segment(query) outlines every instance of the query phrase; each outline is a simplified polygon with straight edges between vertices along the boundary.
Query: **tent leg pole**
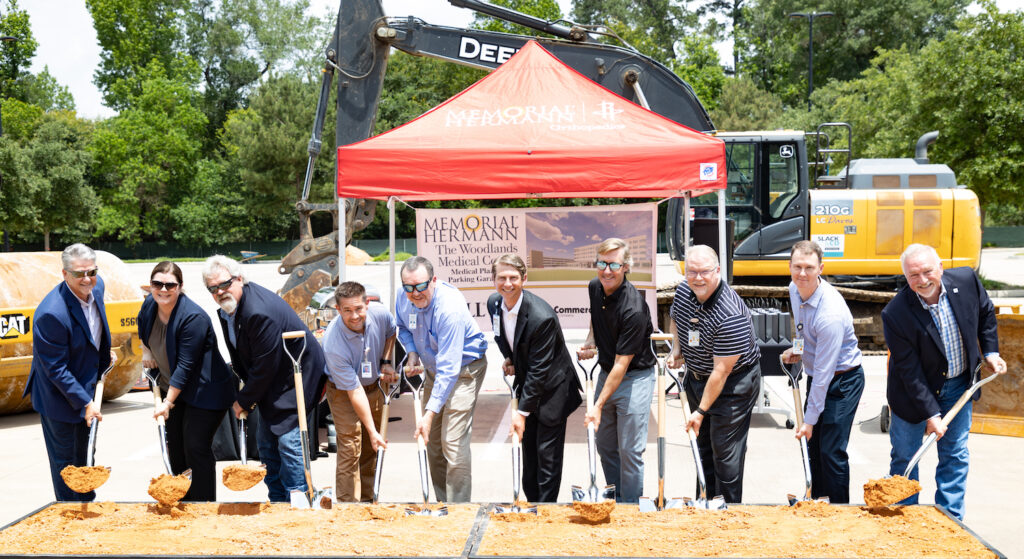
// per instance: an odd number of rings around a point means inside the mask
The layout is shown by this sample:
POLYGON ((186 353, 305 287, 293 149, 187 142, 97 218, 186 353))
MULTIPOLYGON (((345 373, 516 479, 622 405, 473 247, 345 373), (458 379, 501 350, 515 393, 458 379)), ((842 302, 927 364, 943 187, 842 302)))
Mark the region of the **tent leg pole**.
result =
POLYGON ((390 310, 393 316, 397 305, 396 297, 395 270, 396 261, 395 256, 396 232, 395 229, 395 199, 390 196, 388 200, 389 220, 389 275, 390 310))
POLYGON ((684 194, 683 207, 683 251, 684 259, 688 251, 688 248, 692 245, 691 240, 691 222, 690 217, 691 207, 690 205, 691 199, 689 191, 684 194))
POLYGON ((338 249, 339 253, 338 258, 338 280, 339 284, 345 281, 346 263, 347 227, 347 215, 344 198, 338 197, 338 249))
MULTIPOLYGON (((726 236, 726 215, 725 190, 717 190, 718 219, 719 258, 719 264, 721 272, 726 274, 728 278, 727 255, 728 247, 725 246, 727 241, 726 236)), ((731 284, 731 277, 729 281, 731 284)))

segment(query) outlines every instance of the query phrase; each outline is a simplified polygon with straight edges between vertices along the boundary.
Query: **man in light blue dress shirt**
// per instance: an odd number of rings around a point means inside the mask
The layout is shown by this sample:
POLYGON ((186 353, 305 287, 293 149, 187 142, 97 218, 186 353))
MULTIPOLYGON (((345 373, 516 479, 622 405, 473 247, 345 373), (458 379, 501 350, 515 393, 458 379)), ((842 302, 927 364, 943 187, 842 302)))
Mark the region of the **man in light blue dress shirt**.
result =
POLYGON ((803 424, 797 427, 796 438, 807 438, 813 498, 827 497, 831 503, 849 503, 850 472, 847 449, 853 421, 865 384, 861 353, 858 347, 850 310, 836 289, 819 277, 823 271, 822 250, 814 241, 799 241, 792 249, 790 263, 792 281, 789 286, 791 307, 796 329, 793 347, 783 352, 783 358, 788 364, 802 361, 808 377, 806 401, 803 424))
POLYGON ((428 462, 436 498, 440 502, 469 502, 471 495, 471 431, 477 396, 482 385, 487 365, 485 354, 488 342, 468 310, 467 302, 458 289, 444 282, 437 281, 430 260, 417 256, 406 260, 401 269, 402 292, 396 294, 396 315, 399 331, 399 338, 407 353, 408 374, 425 373, 423 392, 428 395, 422 420, 416 427, 415 435, 422 435, 427 443, 428 462))

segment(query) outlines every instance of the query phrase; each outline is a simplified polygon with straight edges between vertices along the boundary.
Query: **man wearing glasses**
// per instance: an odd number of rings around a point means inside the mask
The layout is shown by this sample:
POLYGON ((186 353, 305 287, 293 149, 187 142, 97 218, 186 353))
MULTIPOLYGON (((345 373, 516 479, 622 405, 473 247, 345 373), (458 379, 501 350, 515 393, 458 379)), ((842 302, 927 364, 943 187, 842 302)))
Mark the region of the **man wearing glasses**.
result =
MULTIPOLYGON (((206 260, 202 269, 202 277, 207 289, 220 307, 218 313, 233 368, 245 382, 232 406, 235 416, 258 407, 260 414, 256 436, 260 459, 267 467, 266 483, 270 502, 288 502, 293 491, 307 492, 304 470, 292 363, 283 346, 282 333, 300 330, 305 332, 305 350, 300 361, 306 410, 313 410, 321 397, 326 379, 326 360, 321 346, 295 312, 282 298, 263 287, 247 281, 242 275, 239 263, 222 255, 215 255, 206 260)), ((298 355, 302 342, 289 339, 292 356, 298 355)))
POLYGON ((759 365, 760 353, 754 336, 750 312, 737 293, 721 280, 718 255, 707 245, 696 245, 686 249, 685 272, 686 281, 678 285, 671 310, 670 330, 675 340, 669 360, 669 367, 687 366, 684 387, 692 412, 686 427, 697 433, 697 441, 709 495, 721 496, 729 503, 741 503, 745 452, 752 411, 760 390, 761 375, 759 365))
POLYGON ((104 283, 98 274, 95 251, 82 244, 74 244, 67 247, 61 255, 63 282, 46 295, 35 311, 33 330, 33 357, 30 374, 23 396, 30 394, 33 408, 39 413, 50 466, 54 493, 57 501, 93 501, 96 492, 76 493, 67 486, 60 475, 61 470, 68 465, 85 466, 87 461, 89 425, 103 419, 93 395, 99 374, 113 363, 114 359, 103 299, 104 283))
POLYGON ((823 251, 816 242, 804 240, 793 245, 790 258, 791 282, 789 286, 791 309, 796 330, 793 346, 783 352, 782 357, 787 364, 802 362, 808 376, 806 406, 803 424, 797 427, 796 438, 807 438, 813 498, 827 497, 832 503, 842 504, 849 503, 850 472, 847 448, 854 418, 865 384, 861 355, 851 313, 841 294, 820 276, 823 271, 823 251))
POLYGON ((616 487, 616 501, 635 504, 643 492, 644 463, 642 454, 646 448, 650 407, 654 389, 656 360, 650 345, 650 335, 653 329, 649 308, 643 296, 626 278, 632 262, 627 243, 620 238, 608 238, 598 246, 597 275, 588 285, 591 313, 591 327, 585 342, 576 354, 582 361, 597 356, 601 370, 594 390, 598 395, 591 410, 585 417, 585 425, 593 422, 597 429, 596 440, 606 483, 616 487))
POLYGON ((487 346, 486 339, 470 313, 465 299, 458 289, 444 282, 438 282, 429 259, 417 256, 406 260, 401 269, 402 292, 396 293, 396 315, 399 339, 407 352, 408 374, 425 373, 423 391, 429 395, 421 422, 416 426, 414 435, 423 437, 427 445, 428 462, 436 498, 440 502, 469 502, 471 495, 471 431, 475 406, 487 366, 485 354, 487 346))

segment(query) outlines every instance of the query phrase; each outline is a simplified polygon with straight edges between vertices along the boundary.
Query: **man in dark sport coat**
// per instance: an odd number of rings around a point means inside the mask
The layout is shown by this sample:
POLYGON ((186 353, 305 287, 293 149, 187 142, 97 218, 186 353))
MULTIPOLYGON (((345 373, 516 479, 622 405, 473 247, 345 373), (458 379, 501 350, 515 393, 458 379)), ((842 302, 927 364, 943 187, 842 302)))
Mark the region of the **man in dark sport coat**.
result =
MULTIPOLYGON (((913 243, 904 250, 901 261, 907 284, 882 311, 885 339, 890 351, 887 382, 887 399, 893 415, 889 432, 892 445, 890 475, 902 475, 926 433, 937 434, 936 503, 958 518, 963 518, 969 455, 967 441, 971 424, 972 402, 968 402, 945 428, 940 420, 979 378, 975 371, 982 361, 995 374, 1006 373, 1006 363, 998 354, 997 323, 993 305, 976 274, 970 268, 962 267, 943 271, 941 260, 933 247, 913 243)), ((916 494, 902 503, 916 504, 916 494)), ((909 476, 918 480, 917 466, 909 476)))
POLYGON ((543 299, 523 289, 527 273, 525 264, 516 254, 505 254, 491 266, 497 292, 489 297, 487 305, 497 344, 505 360, 503 367, 505 374, 515 374, 513 386, 518 399, 518 408, 512 415, 511 427, 523 441, 523 490, 529 502, 557 502, 561 479, 567 417, 582 403, 580 382, 574 368, 555 312, 543 299))
MULTIPOLYGON (((266 289, 245 279, 237 262, 222 255, 215 255, 206 260, 202 273, 205 285, 221 308, 218 313, 231 359, 231 364, 245 383, 232 407, 236 417, 244 410, 251 410, 259 406, 260 418, 257 437, 260 459, 267 467, 266 483, 271 502, 288 502, 292 491, 306 491, 293 373, 293 364, 283 347, 282 332, 304 331, 306 348, 300 361, 306 410, 312 410, 322 397, 327 376, 325 357, 321 346, 295 312, 281 297, 266 289)), ((303 342, 299 339, 287 340, 292 356, 298 357, 303 342)))

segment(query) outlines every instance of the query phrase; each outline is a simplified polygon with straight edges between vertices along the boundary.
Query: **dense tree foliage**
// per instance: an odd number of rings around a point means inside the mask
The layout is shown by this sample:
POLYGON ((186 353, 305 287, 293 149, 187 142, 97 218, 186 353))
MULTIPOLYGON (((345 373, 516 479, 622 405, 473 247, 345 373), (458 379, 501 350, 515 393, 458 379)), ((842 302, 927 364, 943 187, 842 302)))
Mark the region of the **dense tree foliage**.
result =
MULTIPOLYGON (((4 134, 0 140, 0 227, 19 241, 73 240, 170 241, 202 247, 240 241, 293 238, 298 230, 294 204, 300 195, 317 100, 324 47, 332 32, 334 15, 309 15, 309 0, 86 0, 103 54, 94 81, 117 116, 96 122, 77 118, 69 90, 48 70, 28 72, 37 47, 27 13, 13 0, 1 0, 0 33, 19 40, 0 44, 0 96, 4 134)), ((719 129, 814 128, 822 121, 848 121, 854 125, 854 156, 906 157, 914 140, 927 129, 941 131, 931 159, 949 164, 980 197, 991 222, 1024 223, 1020 193, 1024 174, 1024 91, 1016 86, 1024 80, 1024 15, 1000 13, 986 0, 979 15, 965 15, 966 0, 823 0, 575 0, 570 14, 561 14, 557 0, 493 0, 550 22, 567 17, 589 27, 599 40, 630 47, 657 60, 691 84, 719 129), (832 11, 835 16, 814 21, 815 107, 806 109, 807 19, 789 19, 791 12, 832 11), (714 40, 735 38, 734 78, 719 62, 714 40)), ((379 134, 414 119, 482 78, 485 71, 392 51, 374 129, 379 134)), ((335 105, 332 98, 312 183, 311 202, 333 201, 335 105)), ((427 207, 570 205, 620 202, 602 199, 437 202, 427 207)), ((480 15, 472 26, 502 32, 534 34, 538 32, 480 15)), ((371 238, 387 236, 386 209, 381 203, 376 221, 360 235, 371 238)), ((413 236, 413 212, 399 204, 399 236, 413 236)), ((330 225, 321 220, 317 234, 330 225)))

